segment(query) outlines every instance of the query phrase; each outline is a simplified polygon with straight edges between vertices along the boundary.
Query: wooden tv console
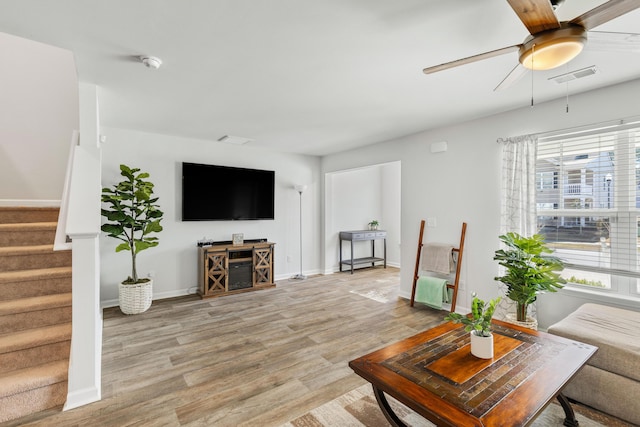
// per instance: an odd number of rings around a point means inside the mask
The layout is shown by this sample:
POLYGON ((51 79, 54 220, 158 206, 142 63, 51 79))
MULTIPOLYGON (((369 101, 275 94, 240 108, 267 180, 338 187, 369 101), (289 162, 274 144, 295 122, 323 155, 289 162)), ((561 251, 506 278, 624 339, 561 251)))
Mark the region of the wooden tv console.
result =
POLYGON ((224 243, 198 247, 198 294, 203 298, 215 297, 273 287, 275 286, 273 271, 273 252, 275 243, 267 242, 245 242, 242 246, 224 243))

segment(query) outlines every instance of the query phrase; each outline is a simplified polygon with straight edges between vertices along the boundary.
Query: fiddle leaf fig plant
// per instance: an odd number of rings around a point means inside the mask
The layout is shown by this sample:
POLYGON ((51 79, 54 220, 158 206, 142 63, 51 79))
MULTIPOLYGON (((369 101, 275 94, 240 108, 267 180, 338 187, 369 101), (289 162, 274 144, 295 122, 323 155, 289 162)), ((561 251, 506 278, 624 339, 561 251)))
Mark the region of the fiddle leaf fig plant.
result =
POLYGON ((475 334, 479 336, 487 337, 491 336, 491 320, 497 306, 501 300, 501 297, 490 300, 488 304, 484 301, 478 298, 474 292, 470 316, 466 316, 453 312, 448 314, 444 319, 451 321, 454 323, 461 323, 465 325, 465 330, 468 332, 474 331, 475 334))
POLYGON ((120 165, 121 175, 125 178, 110 188, 106 187, 102 189, 101 201, 109 206, 101 210, 101 215, 109 221, 101 226, 101 230, 109 236, 122 241, 116 248, 115 252, 129 251, 131 255, 131 275, 122 283, 127 284, 134 284, 148 281, 148 279, 140 279, 137 274, 136 261, 137 254, 142 251, 158 245, 158 238, 148 235, 164 230, 160 223, 164 213, 159 209, 158 198, 153 196, 154 183, 144 180, 151 175, 136 168, 131 168, 125 165, 120 165))
POLYGON ((558 258, 549 254, 554 252, 545 245, 543 236, 536 234, 530 237, 524 237, 513 231, 498 237, 505 244, 506 249, 497 250, 493 259, 506 269, 505 275, 494 278, 507 286, 506 296, 517 303, 517 321, 526 321, 527 311, 529 305, 536 301, 538 295, 545 292, 557 292, 566 281, 561 277, 559 272, 564 268, 563 262, 558 258))

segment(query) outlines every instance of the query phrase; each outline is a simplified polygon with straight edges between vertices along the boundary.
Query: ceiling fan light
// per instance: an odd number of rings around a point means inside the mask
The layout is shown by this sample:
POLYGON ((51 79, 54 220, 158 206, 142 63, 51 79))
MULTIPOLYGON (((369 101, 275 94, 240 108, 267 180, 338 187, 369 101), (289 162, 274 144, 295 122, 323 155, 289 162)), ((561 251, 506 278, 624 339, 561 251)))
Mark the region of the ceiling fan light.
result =
POLYGON ((581 27, 573 25, 565 25, 558 29, 550 30, 528 38, 520 49, 519 61, 524 67, 534 70, 547 70, 555 68, 568 62, 577 56, 582 50, 586 42, 586 31, 581 27))

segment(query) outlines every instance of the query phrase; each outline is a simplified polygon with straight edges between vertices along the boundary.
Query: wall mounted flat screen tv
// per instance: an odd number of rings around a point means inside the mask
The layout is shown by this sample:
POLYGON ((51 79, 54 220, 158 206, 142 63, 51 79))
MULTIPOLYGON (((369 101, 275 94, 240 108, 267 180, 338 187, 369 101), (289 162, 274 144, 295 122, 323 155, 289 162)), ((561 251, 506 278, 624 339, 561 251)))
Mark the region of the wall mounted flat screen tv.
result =
POLYGON ((274 171, 241 168, 183 162, 182 167, 182 221, 237 220, 274 220, 274 195, 275 175, 274 171))

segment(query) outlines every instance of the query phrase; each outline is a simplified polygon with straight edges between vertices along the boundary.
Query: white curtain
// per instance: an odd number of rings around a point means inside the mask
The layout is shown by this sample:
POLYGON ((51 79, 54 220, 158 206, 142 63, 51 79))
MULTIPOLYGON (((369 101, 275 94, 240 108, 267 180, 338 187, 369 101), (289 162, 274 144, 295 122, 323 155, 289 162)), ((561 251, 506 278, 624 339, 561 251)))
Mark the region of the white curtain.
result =
POLYGON ((500 234, 512 231, 527 237, 537 233, 536 217, 536 199, 535 174, 537 151, 537 136, 530 135, 497 140, 503 144, 502 177, 501 212, 501 223, 500 234))
MULTIPOLYGON (((501 209, 500 235, 509 232, 514 232, 527 237, 537 233, 535 172, 537 152, 537 136, 527 135, 517 137, 498 139, 498 143, 503 143, 501 209)), ((512 322, 515 320, 516 302, 504 297, 496 310, 494 317, 512 322)), ((535 303, 529 307, 529 314, 531 321, 526 326, 537 330, 537 312, 535 303)), ((503 293, 506 293, 506 286, 500 282, 499 286, 503 293)))

